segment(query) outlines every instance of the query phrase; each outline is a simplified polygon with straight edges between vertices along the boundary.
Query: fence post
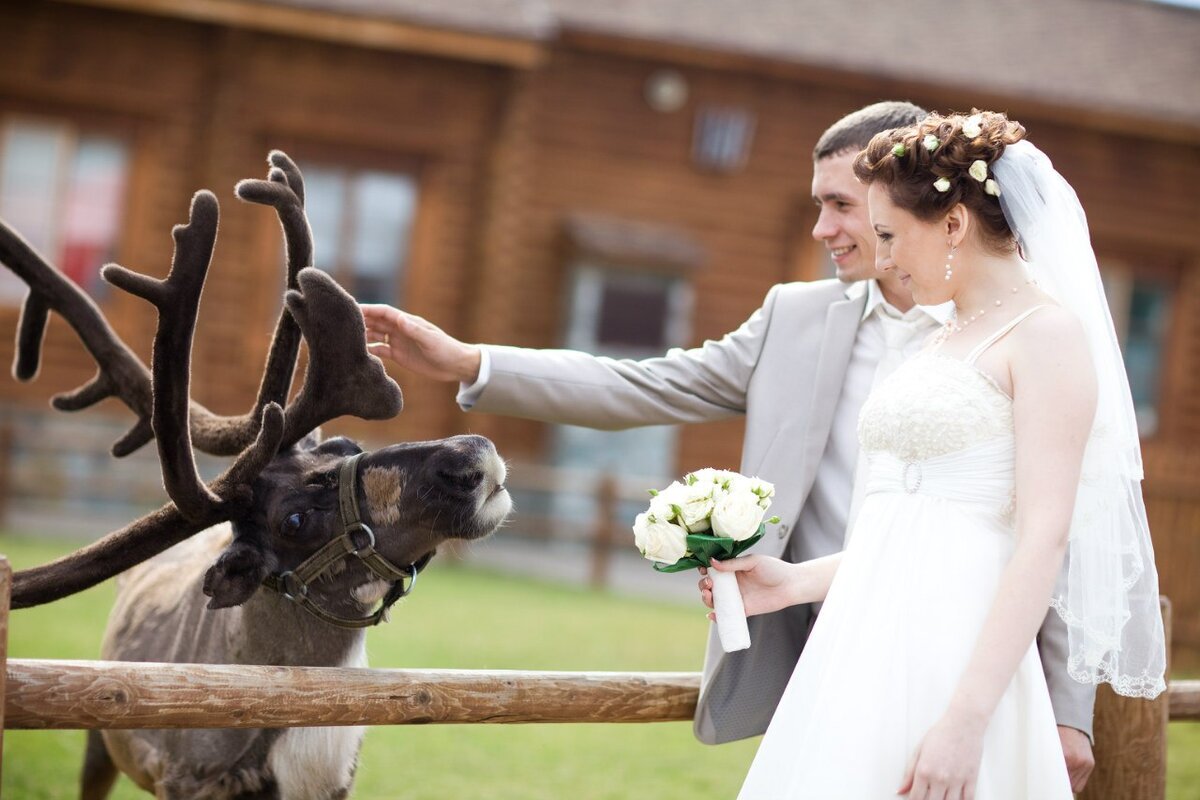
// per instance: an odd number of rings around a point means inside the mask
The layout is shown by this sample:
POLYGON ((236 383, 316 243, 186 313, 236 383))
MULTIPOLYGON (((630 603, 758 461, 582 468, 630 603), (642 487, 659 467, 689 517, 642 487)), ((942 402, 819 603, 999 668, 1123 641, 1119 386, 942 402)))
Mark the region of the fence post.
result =
POLYGON ((13 424, 10 416, 7 414, 0 418, 0 524, 8 519, 9 501, 12 490, 12 452, 14 444, 14 435, 13 424))
MULTIPOLYGON (((1117 696, 1106 683, 1097 690, 1094 724, 1096 766, 1084 792, 1079 795, 1079 800, 1164 800, 1166 796, 1167 750, 1167 728, 1169 720, 1169 693, 1165 692, 1153 701, 1117 696)), ((1167 653, 1171 645, 1171 605, 1164 596, 1161 600, 1167 653)))
POLYGON ((613 548, 617 511, 617 489, 614 477, 606 472, 601 478, 596 489, 596 514, 592 542, 590 577, 590 584, 595 588, 607 587, 613 548))
POLYGON ((10 563, 5 556, 0 555, 0 779, 2 779, 2 765, 5 700, 6 696, 8 625, 11 595, 12 572, 10 563))

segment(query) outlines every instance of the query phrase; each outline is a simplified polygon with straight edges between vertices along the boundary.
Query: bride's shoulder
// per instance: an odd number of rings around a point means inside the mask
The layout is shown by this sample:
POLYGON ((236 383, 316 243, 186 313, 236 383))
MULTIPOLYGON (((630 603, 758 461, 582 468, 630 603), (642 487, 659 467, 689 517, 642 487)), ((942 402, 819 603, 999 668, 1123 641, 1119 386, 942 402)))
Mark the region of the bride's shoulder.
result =
POLYGON ((1047 381, 1058 386, 1075 383, 1085 386, 1095 380, 1088 340, 1082 323, 1074 313, 1056 304, 1050 304, 1031 314, 1017 326, 1010 338, 1011 364, 1015 383, 1021 378, 1047 381))
POLYGON ((1086 346, 1086 338, 1084 328, 1078 317, 1071 311, 1055 303, 1049 302, 1035 308, 1014 330, 1014 341, 1028 348, 1045 348, 1047 344, 1078 345, 1086 346))

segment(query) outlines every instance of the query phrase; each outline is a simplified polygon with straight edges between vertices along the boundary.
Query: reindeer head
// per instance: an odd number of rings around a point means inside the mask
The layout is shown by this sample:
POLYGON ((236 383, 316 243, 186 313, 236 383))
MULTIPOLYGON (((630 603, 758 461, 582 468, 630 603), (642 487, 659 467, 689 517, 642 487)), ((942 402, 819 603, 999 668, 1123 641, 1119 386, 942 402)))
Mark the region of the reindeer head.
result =
POLYGON ((204 587, 212 609, 242 604, 263 584, 302 603, 307 609, 329 622, 352 627, 379 622, 392 602, 407 591, 419 570, 446 539, 474 539, 491 533, 506 517, 512 505, 504 486, 505 467, 488 438, 460 436, 438 441, 400 444, 365 453, 352 441, 341 437, 319 442, 310 437, 274 459, 253 483, 254 500, 247 515, 233 520, 234 541, 207 572, 204 587), (374 614, 364 616, 365 610, 382 600, 385 604, 374 614))
POLYGON ((364 324, 355 301, 326 274, 308 266, 313 252, 300 172, 284 153, 272 151, 268 179, 240 181, 236 191, 242 199, 274 206, 282 223, 288 255, 288 288, 256 403, 244 417, 218 417, 189 398, 190 354, 199 300, 217 236, 218 207, 215 197, 204 190, 194 196, 188 225, 174 228, 175 254, 168 278, 160 281, 110 264, 101 271, 105 280, 156 305, 160 317, 149 370, 114 333, 92 301, 0 221, 0 259, 30 286, 19 325, 15 376, 26 381, 36 375, 48 312, 57 311, 76 331, 100 367, 95 378, 79 390, 54 398, 55 408, 74 411, 117 396, 139 419, 113 447, 114 456, 126 455, 155 438, 170 504, 58 561, 14 574, 13 607, 36 605, 85 589, 220 521, 231 521, 236 539, 210 570, 205 586, 213 608, 243 603, 263 582, 296 599, 319 596, 335 608, 367 605, 385 594, 394 601, 444 539, 486 536, 502 522, 511 505, 503 486, 505 469, 490 442, 478 436, 393 446, 364 455, 349 439, 320 442, 315 430, 326 421, 348 413, 370 420, 392 418, 403 407, 400 389, 366 348, 364 324), (207 486, 198 479, 192 445, 208 453, 238 456, 232 466, 207 486), (285 408, 301 337, 308 343, 309 359, 301 391, 285 408))

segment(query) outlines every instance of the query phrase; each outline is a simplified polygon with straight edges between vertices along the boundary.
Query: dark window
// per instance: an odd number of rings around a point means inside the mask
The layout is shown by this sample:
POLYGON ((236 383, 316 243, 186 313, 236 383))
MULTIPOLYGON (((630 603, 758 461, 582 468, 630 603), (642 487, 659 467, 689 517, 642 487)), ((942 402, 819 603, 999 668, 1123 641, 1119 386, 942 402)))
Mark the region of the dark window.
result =
POLYGON ((605 283, 601 300, 597 330, 597 342, 602 348, 610 346, 644 348, 652 350, 665 349, 669 309, 668 285, 638 285, 611 279, 605 283))
POLYGON ((1169 321, 1170 287, 1164 283, 1139 280, 1134 280, 1130 296, 1127 325, 1123 345, 1125 363, 1140 430, 1145 435, 1157 429, 1166 336, 1169 321))
POLYGON ((1171 312, 1177 282, 1167 270, 1136 270, 1120 263, 1106 265, 1103 276, 1114 324, 1122 350, 1140 433, 1144 437, 1154 434, 1159 426, 1161 396, 1171 312))

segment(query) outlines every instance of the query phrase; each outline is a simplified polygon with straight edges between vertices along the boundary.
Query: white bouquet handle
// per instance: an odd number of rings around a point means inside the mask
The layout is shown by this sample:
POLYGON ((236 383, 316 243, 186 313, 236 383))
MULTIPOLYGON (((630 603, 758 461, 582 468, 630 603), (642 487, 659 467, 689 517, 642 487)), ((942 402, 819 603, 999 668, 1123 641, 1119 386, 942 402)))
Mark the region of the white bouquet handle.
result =
POLYGON ((738 583, 736 572, 725 572, 710 567, 708 574, 712 582, 713 605, 715 614, 718 635, 724 652, 729 653, 749 648, 751 643, 743 600, 738 583))

